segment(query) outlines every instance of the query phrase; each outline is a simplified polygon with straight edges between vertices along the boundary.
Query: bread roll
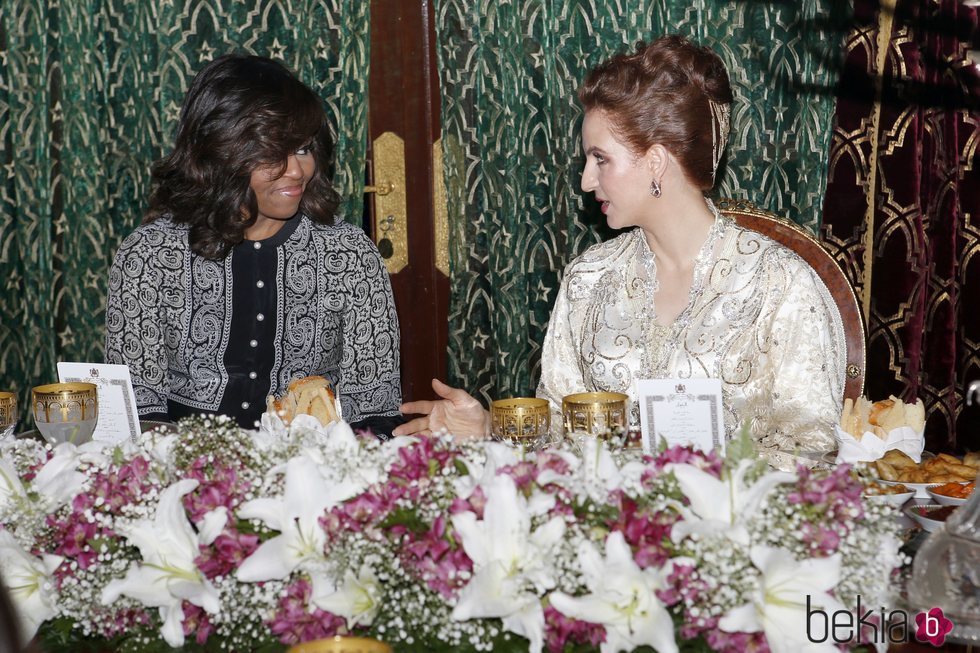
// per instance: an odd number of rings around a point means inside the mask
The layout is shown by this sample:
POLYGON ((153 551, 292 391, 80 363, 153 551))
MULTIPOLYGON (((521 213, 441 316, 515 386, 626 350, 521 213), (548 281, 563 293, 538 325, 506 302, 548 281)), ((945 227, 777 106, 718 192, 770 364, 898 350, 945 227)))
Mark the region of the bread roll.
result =
POLYGON ((912 404, 907 404, 893 394, 887 399, 872 403, 863 396, 854 401, 849 398, 845 399, 840 423, 841 429, 859 440, 866 434, 871 434, 883 440, 887 438, 887 434, 896 429, 907 426, 917 433, 923 433, 925 422, 924 405, 921 399, 912 404))
POLYGON ((305 414, 313 416, 325 426, 340 419, 336 409, 335 395, 329 381, 320 376, 311 376, 293 380, 288 386, 286 395, 279 400, 271 396, 267 398, 267 409, 271 412, 276 412, 287 426, 296 415, 305 414))
POLYGON ((881 426, 885 426, 885 419, 895 405, 895 401, 892 399, 877 401, 872 405, 868 415, 868 423, 872 425, 881 426))

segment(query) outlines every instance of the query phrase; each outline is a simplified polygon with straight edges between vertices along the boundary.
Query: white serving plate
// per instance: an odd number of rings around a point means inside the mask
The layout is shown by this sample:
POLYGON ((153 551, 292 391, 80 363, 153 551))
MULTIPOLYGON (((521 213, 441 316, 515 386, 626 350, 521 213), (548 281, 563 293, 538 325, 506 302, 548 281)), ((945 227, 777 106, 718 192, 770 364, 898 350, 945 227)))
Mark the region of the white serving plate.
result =
POLYGON ((926 489, 937 484, 933 483, 915 483, 899 481, 889 481, 881 479, 875 479, 877 482, 888 485, 903 485, 914 491, 914 498, 921 499, 931 499, 926 489))
MULTIPOLYGON (((936 504, 943 505, 959 506, 965 503, 969 497, 965 498, 957 498, 934 492, 934 489, 946 484, 941 483, 939 484, 931 484, 926 489, 927 493, 936 504)), ((965 486, 966 482, 960 484, 965 486)))
POLYGON ((863 495, 866 500, 878 503, 885 503, 899 509, 916 494, 911 490, 907 492, 894 494, 883 494, 879 495, 867 494, 863 495))
MULTIPOLYGON (((820 457, 820 460, 831 465, 837 465, 836 458, 839 452, 835 449, 834 451, 826 452, 820 457)), ((936 454, 924 450, 921 455, 920 460, 927 460, 935 457, 936 454)), ((875 461, 861 461, 858 463, 848 463, 853 465, 856 464, 873 465, 875 461)))

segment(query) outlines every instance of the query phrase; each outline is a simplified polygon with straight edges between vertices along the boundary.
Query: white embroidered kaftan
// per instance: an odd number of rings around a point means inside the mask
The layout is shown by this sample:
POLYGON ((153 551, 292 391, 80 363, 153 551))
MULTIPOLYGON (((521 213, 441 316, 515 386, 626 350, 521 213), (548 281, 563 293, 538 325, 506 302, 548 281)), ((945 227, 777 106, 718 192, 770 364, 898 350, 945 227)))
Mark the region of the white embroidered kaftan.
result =
POLYGON ((831 451, 835 446, 832 433, 841 411, 846 355, 843 328, 835 302, 814 270, 794 252, 766 237, 719 216, 695 270, 689 305, 669 327, 653 321, 650 298, 656 283, 652 255, 640 228, 589 249, 567 266, 547 332, 542 357, 542 375, 537 395, 552 402, 552 429, 561 429, 561 399, 566 394, 589 391, 615 391, 631 395, 631 422, 639 424, 634 380, 646 378, 717 378, 722 380, 725 428, 728 438, 747 422, 763 456, 776 467, 792 466, 794 451, 831 451))

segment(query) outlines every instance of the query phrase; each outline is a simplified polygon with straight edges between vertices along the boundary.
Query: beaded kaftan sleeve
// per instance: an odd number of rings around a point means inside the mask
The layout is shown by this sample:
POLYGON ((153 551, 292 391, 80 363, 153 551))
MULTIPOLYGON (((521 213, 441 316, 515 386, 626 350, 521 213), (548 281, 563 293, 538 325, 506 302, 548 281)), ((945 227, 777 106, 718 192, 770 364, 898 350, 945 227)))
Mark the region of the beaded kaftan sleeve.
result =
POLYGON ((568 296, 568 284, 570 276, 566 275, 561 284, 549 323, 542 355, 542 374, 536 393, 539 398, 547 399, 551 407, 551 432, 554 439, 560 438, 562 433, 562 422, 561 405, 563 396, 577 392, 583 392, 587 390, 581 371, 579 350, 576 337, 573 333, 568 296))

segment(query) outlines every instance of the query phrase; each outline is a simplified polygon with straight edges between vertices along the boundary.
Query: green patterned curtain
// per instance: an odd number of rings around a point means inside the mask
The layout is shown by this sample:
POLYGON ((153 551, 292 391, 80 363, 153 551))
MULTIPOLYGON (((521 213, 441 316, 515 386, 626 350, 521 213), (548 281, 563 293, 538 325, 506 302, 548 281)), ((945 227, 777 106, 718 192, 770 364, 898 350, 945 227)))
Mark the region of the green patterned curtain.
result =
POLYGON ((845 0, 815 0, 808 2, 685 0, 565 0, 438 0, 436 20, 442 101, 442 130, 451 240, 450 381, 486 398, 532 395, 540 372, 540 350, 563 267, 575 255, 607 236, 598 207, 578 189, 583 160, 579 143, 581 113, 575 91, 589 68, 638 41, 682 32, 715 49, 726 62, 736 95, 732 131, 720 196, 746 199, 816 229, 822 212, 841 31, 850 11, 845 0))
POLYGON ((367 124, 367 72, 369 60, 369 3, 358 0, 208 0, 76 0, 58 3, 45 0, 3 0, 0 4, 0 330, 0 389, 18 388, 23 394, 34 384, 56 380, 55 363, 60 360, 102 361, 106 272, 119 243, 141 220, 150 185, 149 165, 169 149, 184 94, 195 72, 208 61, 225 52, 243 51, 280 59, 323 96, 337 141, 336 184, 347 200, 345 216, 359 223, 367 124))

